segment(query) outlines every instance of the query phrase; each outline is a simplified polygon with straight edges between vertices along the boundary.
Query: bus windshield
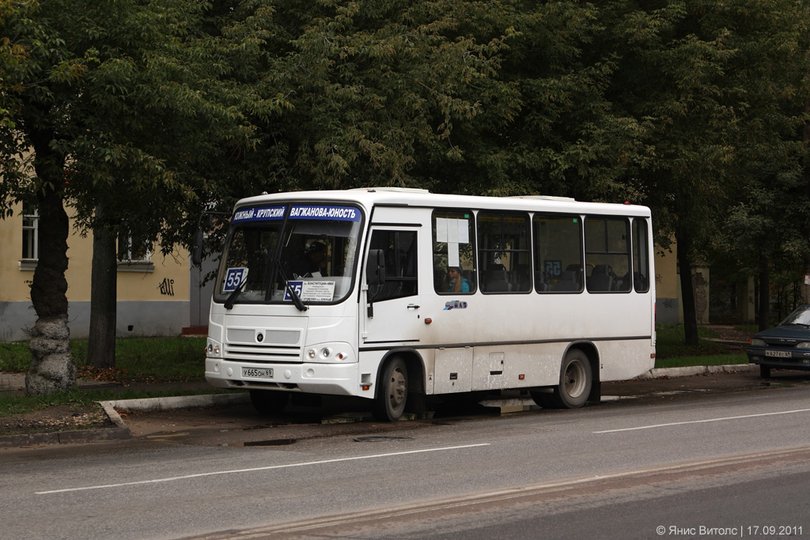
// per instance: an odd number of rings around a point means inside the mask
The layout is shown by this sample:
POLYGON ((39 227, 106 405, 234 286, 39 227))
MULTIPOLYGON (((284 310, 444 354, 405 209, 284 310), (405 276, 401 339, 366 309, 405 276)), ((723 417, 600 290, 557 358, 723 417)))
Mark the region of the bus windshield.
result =
POLYGON ((250 206, 237 208, 232 220, 215 288, 214 300, 228 304, 251 303, 294 303, 294 294, 305 304, 326 304, 341 301, 351 292, 357 257, 357 249, 362 222, 362 211, 355 206, 304 204, 250 206))

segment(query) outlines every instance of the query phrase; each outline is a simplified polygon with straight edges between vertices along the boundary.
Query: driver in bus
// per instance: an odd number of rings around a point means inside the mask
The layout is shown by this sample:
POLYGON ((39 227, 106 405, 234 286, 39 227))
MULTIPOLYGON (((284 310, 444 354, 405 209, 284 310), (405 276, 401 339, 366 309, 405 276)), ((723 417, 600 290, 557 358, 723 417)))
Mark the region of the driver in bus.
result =
POLYGON ((312 242, 305 250, 305 257, 301 265, 295 273, 300 277, 322 277, 327 274, 326 269, 326 246, 320 242, 312 242))
POLYGON ((468 280, 462 275, 460 267, 456 266, 451 266, 448 270, 449 283, 448 292, 453 292, 470 293, 470 285, 468 280))

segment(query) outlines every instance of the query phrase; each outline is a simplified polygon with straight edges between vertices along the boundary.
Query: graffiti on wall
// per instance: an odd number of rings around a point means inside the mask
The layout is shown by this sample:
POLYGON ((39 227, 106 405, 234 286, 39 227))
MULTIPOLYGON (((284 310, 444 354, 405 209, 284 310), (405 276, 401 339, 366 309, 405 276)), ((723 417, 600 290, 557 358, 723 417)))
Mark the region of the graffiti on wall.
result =
POLYGON ((160 291, 161 295, 168 296, 175 296, 174 287, 174 279, 164 278, 162 282, 159 283, 158 288, 160 291))

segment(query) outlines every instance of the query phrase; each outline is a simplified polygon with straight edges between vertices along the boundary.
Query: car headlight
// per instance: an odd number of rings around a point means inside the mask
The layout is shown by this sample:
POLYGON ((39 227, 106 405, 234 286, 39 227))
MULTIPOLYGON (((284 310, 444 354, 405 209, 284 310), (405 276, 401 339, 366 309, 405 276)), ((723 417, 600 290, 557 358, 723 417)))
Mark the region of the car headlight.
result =
POLYGON ((757 346, 762 347, 766 346, 766 344, 764 340, 756 338, 752 338, 750 342, 751 347, 752 346, 757 346))
POLYGON ((799 342, 796 346, 797 349, 810 349, 810 342, 801 342, 800 344, 799 342))

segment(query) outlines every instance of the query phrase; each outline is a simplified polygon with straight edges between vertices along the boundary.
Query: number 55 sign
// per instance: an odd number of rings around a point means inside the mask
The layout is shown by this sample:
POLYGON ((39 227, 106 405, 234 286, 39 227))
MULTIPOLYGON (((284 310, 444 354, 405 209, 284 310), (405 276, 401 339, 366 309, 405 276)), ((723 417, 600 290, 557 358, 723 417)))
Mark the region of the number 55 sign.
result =
POLYGON ((233 292, 236 288, 240 286, 242 282, 246 280, 248 271, 248 268, 242 267, 235 267, 227 269, 222 291, 224 293, 233 292))

